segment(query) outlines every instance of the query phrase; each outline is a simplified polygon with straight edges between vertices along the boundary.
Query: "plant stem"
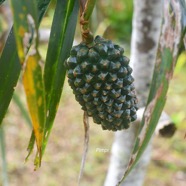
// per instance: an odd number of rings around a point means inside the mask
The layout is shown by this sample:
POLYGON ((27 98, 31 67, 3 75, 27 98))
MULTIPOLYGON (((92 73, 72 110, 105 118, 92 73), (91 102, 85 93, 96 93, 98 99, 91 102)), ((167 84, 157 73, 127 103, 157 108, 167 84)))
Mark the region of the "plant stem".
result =
POLYGON ((84 147, 82 159, 80 171, 78 181, 78 185, 80 185, 80 181, 83 174, 85 163, 87 156, 89 144, 89 127, 90 129, 89 123, 89 119, 87 113, 88 112, 84 112, 83 120, 84 126, 85 135, 84 138, 84 147))
POLYGON ((80 0, 81 9, 80 16, 80 23, 81 27, 82 39, 86 44, 91 44, 93 41, 93 36, 89 29, 89 20, 93 11, 96 1, 97 0, 87 0, 86 4, 85 5, 84 7, 84 0, 80 0))

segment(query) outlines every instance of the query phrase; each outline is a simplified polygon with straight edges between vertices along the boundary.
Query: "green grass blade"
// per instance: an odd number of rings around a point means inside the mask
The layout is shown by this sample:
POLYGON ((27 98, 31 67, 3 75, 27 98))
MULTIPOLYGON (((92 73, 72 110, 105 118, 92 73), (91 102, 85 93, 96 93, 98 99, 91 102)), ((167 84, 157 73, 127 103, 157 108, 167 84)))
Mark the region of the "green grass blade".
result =
POLYGON ((35 135, 33 130, 31 134, 31 135, 27 149, 28 153, 27 157, 25 158, 25 162, 27 162, 30 156, 33 151, 35 142, 35 135))
POLYGON ((21 65, 20 65, 18 56, 16 50, 16 46, 13 30, 11 30, 8 37, 3 51, 0 60, 0 124, 1 124, 7 110, 13 94, 15 86, 16 86, 19 76, 21 69, 21 65))
POLYGON ((170 2, 166 0, 164 6, 164 18, 158 51, 151 87, 147 104, 142 121, 140 127, 134 149, 133 151, 127 168, 122 179, 118 184, 119 186, 127 176, 137 163, 140 158, 145 150, 153 134, 166 101, 166 97, 170 81, 171 80, 176 63, 178 57, 184 34, 185 34, 185 28, 182 22, 183 15, 186 10, 186 6, 183 7, 179 1, 174 1, 170 2))
POLYGON ((2 169, 2 174, 1 172, 2 176, 2 185, 4 186, 8 186, 8 180, 7 169, 6 154, 6 146, 5 141, 4 130, 2 126, 0 126, 0 147, 1 153, 2 169))
POLYGON ((18 93, 14 93, 13 98, 13 100, 18 107, 20 111, 22 116, 25 120, 27 125, 28 125, 29 128, 32 128, 32 123, 28 114, 28 112, 24 106, 23 102, 21 100, 19 95, 16 94, 18 93))
MULTIPOLYGON (((15 38, 13 33, 13 29, 11 29, 2 53, 0 60, 0 124, 1 124, 13 95, 14 89, 17 83, 20 74, 21 68, 17 52, 15 38)), ((50 0, 40 0, 39 2, 38 0, 39 14, 39 22, 40 22, 49 4, 50 0)))
POLYGON ((57 3, 53 21, 51 32, 47 54, 46 62, 44 72, 44 77, 46 93, 47 116, 46 125, 45 137, 45 141, 44 148, 45 148, 48 138, 50 131, 52 127, 57 110, 59 103, 65 78, 66 70, 64 66, 64 62, 69 55, 72 46, 76 25, 78 13, 79 6, 79 2, 75 0, 63 0, 65 1, 58 0, 57 3))
POLYGON ((51 1, 52 0, 37 0, 38 2, 38 6, 37 4, 39 14, 38 21, 40 23, 49 5, 51 1))

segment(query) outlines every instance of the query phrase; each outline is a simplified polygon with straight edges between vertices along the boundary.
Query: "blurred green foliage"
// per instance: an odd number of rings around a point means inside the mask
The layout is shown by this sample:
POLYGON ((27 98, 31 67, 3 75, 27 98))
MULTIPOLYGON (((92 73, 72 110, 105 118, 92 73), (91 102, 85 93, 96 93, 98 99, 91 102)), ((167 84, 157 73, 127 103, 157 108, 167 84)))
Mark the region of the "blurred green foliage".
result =
POLYGON ((177 61, 177 63, 175 71, 176 74, 180 72, 185 66, 186 68, 186 51, 185 51, 181 53, 177 61))
POLYGON ((108 0, 102 0, 100 1, 99 2, 99 7, 104 15, 102 16, 106 18, 106 21, 109 21, 109 26, 106 31, 106 35, 110 34, 113 36, 110 36, 116 38, 119 40, 124 40, 124 41, 129 43, 131 38, 132 28, 132 24, 133 6, 133 1, 123 0, 114 1, 108 0))
POLYGON ((169 91, 169 96, 167 102, 167 109, 169 112, 169 107, 172 108, 171 105, 178 105, 179 108, 183 108, 181 109, 176 109, 176 107, 172 110, 170 111, 172 120, 176 123, 177 127, 181 128, 185 128, 186 127, 182 126, 184 121, 186 121, 186 109, 185 104, 186 100, 185 97, 186 87, 184 86, 183 85, 185 81, 186 77, 185 71, 186 69, 186 50, 179 55, 174 73, 174 77, 171 83, 169 91))

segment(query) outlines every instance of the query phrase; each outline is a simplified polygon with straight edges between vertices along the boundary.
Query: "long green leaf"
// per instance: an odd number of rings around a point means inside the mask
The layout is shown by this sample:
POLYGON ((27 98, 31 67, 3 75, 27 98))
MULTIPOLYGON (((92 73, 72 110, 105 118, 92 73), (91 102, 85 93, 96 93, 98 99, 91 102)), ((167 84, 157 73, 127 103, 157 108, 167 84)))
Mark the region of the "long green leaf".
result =
POLYGON ((16 45, 14 36, 13 31, 14 30, 11 30, 6 43, 0 59, 0 124, 1 124, 6 112, 13 94, 15 86, 16 86, 19 76, 21 70, 21 66, 19 62, 19 60, 16 49, 16 45))
POLYGON ((186 5, 182 6, 183 0, 177 1, 175 0, 171 1, 165 0, 164 5, 164 22, 163 22, 157 58, 155 67, 151 86, 148 101, 140 127, 134 149, 127 168, 122 179, 118 184, 119 186, 121 183, 135 166, 145 150, 153 134, 158 122, 160 116, 165 104, 167 91, 168 91, 169 84, 173 74, 174 69, 179 53, 180 48, 186 29, 183 24, 183 20, 186 9, 186 5))
MULTIPOLYGON (((13 29, 11 29, 2 53, 0 60, 0 124, 1 124, 9 105, 10 101, 11 101, 15 86, 16 86, 19 76, 21 70, 21 66, 19 60, 17 52, 15 38, 13 33, 13 29)), ((39 16, 39 22, 40 22, 49 4, 50 0, 39 0, 38 2, 39 16)))
POLYGON ((4 132, 3 126, 0 126, 0 149, 1 153, 2 169, 2 185, 4 186, 8 186, 8 180, 7 169, 6 154, 6 148, 4 132))
POLYGON ((45 137, 44 150, 54 121, 54 119, 57 111, 64 82, 66 70, 64 66, 64 62, 69 55, 73 40, 75 31, 78 13, 79 6, 79 2, 75 0, 63 0, 65 1, 58 0, 57 3, 52 26, 48 49, 47 54, 46 62, 44 72, 44 77, 46 93, 47 116, 46 123, 45 137))

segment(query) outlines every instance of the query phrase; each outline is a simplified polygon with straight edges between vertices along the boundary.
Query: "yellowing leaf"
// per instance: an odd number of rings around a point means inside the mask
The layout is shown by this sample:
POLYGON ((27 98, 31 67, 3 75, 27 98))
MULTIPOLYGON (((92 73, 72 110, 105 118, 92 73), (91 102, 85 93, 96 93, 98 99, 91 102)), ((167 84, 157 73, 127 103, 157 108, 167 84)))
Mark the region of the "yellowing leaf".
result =
POLYGON ((29 56, 26 62, 26 65, 25 70, 23 76, 23 83, 27 99, 27 102, 32 121, 33 129, 36 140, 37 147, 39 155, 39 159, 41 160, 41 155, 42 145, 44 133, 44 129, 46 112, 45 100, 44 91, 44 86, 42 76, 42 70, 39 64, 40 58, 40 57, 37 53, 29 56))
MULTIPOLYGON (((28 1, 22 0, 18 0, 20 1, 14 0, 10 0, 10 3, 12 11, 14 23, 14 32, 17 46, 17 50, 21 65, 22 64, 23 64, 25 60, 27 51, 30 44, 29 42, 33 39, 33 36, 34 34, 37 35, 38 24, 38 20, 37 15, 38 17, 37 1, 35 0, 26 0, 28 1)), ((39 37, 34 37, 35 38, 37 39, 39 37)))

